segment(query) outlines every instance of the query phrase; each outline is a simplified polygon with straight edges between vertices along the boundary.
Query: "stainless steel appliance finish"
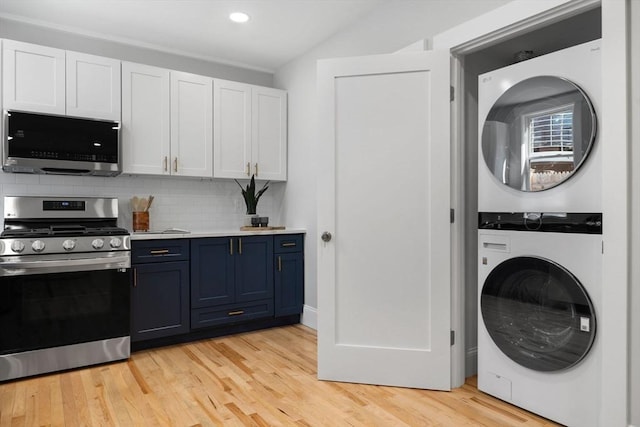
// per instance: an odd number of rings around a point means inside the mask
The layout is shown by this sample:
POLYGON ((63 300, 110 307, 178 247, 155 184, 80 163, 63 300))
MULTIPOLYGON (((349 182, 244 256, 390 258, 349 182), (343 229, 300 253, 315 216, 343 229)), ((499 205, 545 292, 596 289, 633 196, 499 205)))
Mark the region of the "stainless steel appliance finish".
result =
POLYGON ((130 356, 130 336, 118 338, 107 339, 96 342, 83 343, 4 355, 0 355, 0 381, 15 379, 52 372, 126 359, 130 356))
POLYGON ((115 176, 121 173, 120 151, 120 126, 119 122, 17 111, 4 111, 3 159, 2 167, 5 172, 48 174, 81 175, 115 176))
POLYGON ((21 221, 39 219, 50 220, 54 218, 72 219, 76 218, 88 221, 101 221, 105 219, 117 219, 118 215, 118 200, 114 198, 80 197, 56 197, 4 196, 4 218, 10 220, 17 219, 21 221))
POLYGON ((0 236, 0 381, 127 358, 130 353, 129 325, 130 237, 127 230, 117 227, 117 198, 4 197, 4 230, 0 236))

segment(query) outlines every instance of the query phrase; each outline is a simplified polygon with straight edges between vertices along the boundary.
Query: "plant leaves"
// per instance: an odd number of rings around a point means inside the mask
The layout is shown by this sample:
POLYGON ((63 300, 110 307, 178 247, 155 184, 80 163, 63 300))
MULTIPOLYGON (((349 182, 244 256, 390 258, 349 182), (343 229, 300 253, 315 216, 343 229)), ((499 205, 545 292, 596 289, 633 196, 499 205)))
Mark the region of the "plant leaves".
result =
POLYGON ((238 179, 234 179, 234 180, 238 185, 241 189, 243 196, 244 197, 246 192, 244 188, 237 180, 238 179))
POLYGON ((263 186, 261 190, 259 190, 256 196, 256 203, 264 192, 269 188, 268 185, 270 182, 271 181, 267 181, 263 186))
POLYGON ((257 206, 258 201, 262 194, 268 189, 268 185, 271 181, 267 181, 256 195, 255 188, 256 188, 255 181, 255 177, 253 174, 250 181, 247 185, 245 190, 242 186, 238 181, 234 179, 235 182, 240 186, 247 210, 247 214, 255 214, 257 206))

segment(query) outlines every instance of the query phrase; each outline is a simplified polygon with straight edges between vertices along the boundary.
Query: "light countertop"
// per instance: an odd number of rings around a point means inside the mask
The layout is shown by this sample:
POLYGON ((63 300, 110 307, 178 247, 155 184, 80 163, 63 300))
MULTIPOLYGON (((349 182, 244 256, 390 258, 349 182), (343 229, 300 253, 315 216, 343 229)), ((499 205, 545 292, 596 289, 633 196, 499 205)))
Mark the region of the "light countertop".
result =
POLYGON ((297 228, 268 230, 261 230, 257 227, 255 230, 243 231, 238 229, 230 230, 206 230, 192 231, 187 233, 179 232, 163 231, 133 232, 131 235, 131 240, 143 240, 166 239, 181 239, 215 237, 241 236, 260 235, 296 234, 305 234, 307 230, 297 228))

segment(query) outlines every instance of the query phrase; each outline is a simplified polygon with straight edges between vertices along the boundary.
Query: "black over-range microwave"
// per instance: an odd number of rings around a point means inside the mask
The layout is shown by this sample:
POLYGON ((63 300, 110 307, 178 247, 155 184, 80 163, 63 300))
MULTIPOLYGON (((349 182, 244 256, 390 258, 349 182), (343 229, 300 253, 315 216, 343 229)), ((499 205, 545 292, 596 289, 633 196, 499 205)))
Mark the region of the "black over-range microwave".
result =
POLYGON ((7 172, 111 176, 121 174, 120 153, 120 127, 119 122, 42 114, 8 110, 5 114, 2 169, 7 172))

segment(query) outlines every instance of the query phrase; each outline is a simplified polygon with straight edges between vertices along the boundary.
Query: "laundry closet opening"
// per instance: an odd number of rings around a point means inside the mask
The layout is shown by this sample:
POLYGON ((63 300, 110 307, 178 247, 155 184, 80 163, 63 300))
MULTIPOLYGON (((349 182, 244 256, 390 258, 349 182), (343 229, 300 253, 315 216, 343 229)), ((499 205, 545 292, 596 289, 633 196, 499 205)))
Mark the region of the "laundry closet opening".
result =
POLYGON ((463 194, 464 211, 462 215, 464 242, 461 256, 464 260, 464 282, 465 318, 465 376, 471 376, 477 374, 478 282, 478 157, 483 155, 479 153, 478 110, 478 77, 482 74, 508 66, 522 60, 540 56, 601 38, 601 8, 595 3, 592 8, 550 23, 527 30, 520 34, 507 39, 500 40, 489 46, 485 45, 479 50, 458 55, 463 71, 462 81, 464 86, 463 94, 455 96, 463 96, 463 125, 460 137, 461 157, 458 167, 462 172, 460 177, 463 194))

